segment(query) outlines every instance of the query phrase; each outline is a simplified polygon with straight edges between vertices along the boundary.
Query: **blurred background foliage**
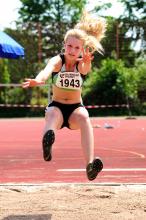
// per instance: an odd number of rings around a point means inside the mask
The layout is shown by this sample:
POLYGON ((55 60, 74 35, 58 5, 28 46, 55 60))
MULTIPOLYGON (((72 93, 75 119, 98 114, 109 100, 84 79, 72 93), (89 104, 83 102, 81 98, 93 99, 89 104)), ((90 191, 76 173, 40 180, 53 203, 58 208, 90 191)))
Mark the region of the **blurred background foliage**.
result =
MULTIPOLYGON (((104 3, 94 7, 91 12, 96 15, 100 15, 106 19, 107 25, 106 37, 103 39, 102 44, 105 52, 103 56, 95 52, 92 70, 86 78, 83 91, 83 98, 85 105, 107 105, 128 104, 134 114, 141 115, 146 114, 146 54, 145 56, 146 48, 146 0, 118 0, 123 3, 124 13, 117 18, 103 15, 102 12, 106 15, 106 10, 112 6, 111 2, 104 4, 104 3)), ((66 31, 74 26, 79 19, 82 11, 89 2, 86 0, 20 0, 22 5, 19 11, 19 18, 16 22, 16 29, 7 28, 3 30, 9 34, 25 48, 25 58, 17 60, 0 59, 0 84, 16 83, 19 84, 26 78, 35 77, 40 70, 45 66, 49 58, 61 52, 63 45, 63 38, 66 31)), ((0 104, 14 104, 47 105, 48 101, 51 97, 51 80, 48 79, 47 86, 24 90, 20 87, 0 87, 0 104)), ((25 115, 42 115, 45 109, 27 108, 22 110, 16 111, 15 116, 25 115)), ((96 111, 96 115, 103 114, 129 114, 129 109, 118 110, 112 109, 96 111)), ((9 116, 8 111, 4 111, 4 107, 0 109, 0 114, 2 117, 6 115, 9 116)), ((92 110, 90 114, 94 114, 92 110)))

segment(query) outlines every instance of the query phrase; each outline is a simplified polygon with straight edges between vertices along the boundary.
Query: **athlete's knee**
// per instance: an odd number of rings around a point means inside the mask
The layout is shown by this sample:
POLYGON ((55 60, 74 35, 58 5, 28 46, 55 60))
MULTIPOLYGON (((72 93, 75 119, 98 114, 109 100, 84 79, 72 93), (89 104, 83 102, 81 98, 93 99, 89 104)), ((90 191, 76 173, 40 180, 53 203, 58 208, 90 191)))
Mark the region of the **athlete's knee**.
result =
POLYGON ((45 117, 46 120, 51 119, 55 119, 59 117, 59 113, 57 109, 53 108, 51 109, 47 111, 46 110, 45 117))
POLYGON ((77 116, 77 121, 80 123, 88 123, 90 121, 89 117, 88 112, 83 112, 85 113, 79 114, 77 116))

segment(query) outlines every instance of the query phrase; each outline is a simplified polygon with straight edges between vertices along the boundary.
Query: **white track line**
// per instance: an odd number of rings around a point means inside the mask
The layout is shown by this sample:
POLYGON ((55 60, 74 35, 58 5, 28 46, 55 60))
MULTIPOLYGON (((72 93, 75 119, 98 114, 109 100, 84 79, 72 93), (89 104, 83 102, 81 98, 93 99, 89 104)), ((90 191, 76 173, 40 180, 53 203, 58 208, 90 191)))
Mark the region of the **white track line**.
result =
MULTIPOLYGON (((106 168, 108 169, 104 169, 101 171, 112 172, 117 172, 121 171, 125 172, 136 171, 146 171, 146 168, 108 168, 110 169, 106 168)), ((83 172, 86 170, 84 169, 59 169, 56 171, 61 172, 83 172)))

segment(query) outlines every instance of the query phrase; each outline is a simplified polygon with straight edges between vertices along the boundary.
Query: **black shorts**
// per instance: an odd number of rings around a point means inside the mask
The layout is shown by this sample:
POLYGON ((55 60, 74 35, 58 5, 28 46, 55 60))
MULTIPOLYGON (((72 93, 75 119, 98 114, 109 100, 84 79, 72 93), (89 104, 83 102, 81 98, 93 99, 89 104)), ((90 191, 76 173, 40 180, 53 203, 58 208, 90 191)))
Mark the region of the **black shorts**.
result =
POLYGON ((79 107, 84 107, 84 105, 80 103, 70 104, 64 104, 54 101, 53 101, 47 106, 50 107, 54 106, 59 108, 63 116, 63 123, 61 127, 61 128, 65 127, 69 128, 69 125, 68 120, 73 111, 79 107))

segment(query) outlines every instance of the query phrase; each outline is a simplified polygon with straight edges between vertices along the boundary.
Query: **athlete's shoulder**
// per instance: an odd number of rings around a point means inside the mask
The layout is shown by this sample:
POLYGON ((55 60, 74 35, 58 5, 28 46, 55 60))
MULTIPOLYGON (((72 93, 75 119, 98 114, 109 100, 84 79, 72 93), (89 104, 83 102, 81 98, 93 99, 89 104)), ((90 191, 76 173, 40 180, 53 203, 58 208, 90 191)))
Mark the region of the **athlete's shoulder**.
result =
POLYGON ((62 60, 60 56, 61 55, 57 55, 49 59, 48 64, 50 64, 54 66, 54 71, 57 71, 61 68, 62 64, 62 60))
POLYGON ((61 62, 61 58, 60 55, 57 55, 55 56, 51 58, 50 58, 48 62, 54 64, 59 64, 57 63, 61 62))

